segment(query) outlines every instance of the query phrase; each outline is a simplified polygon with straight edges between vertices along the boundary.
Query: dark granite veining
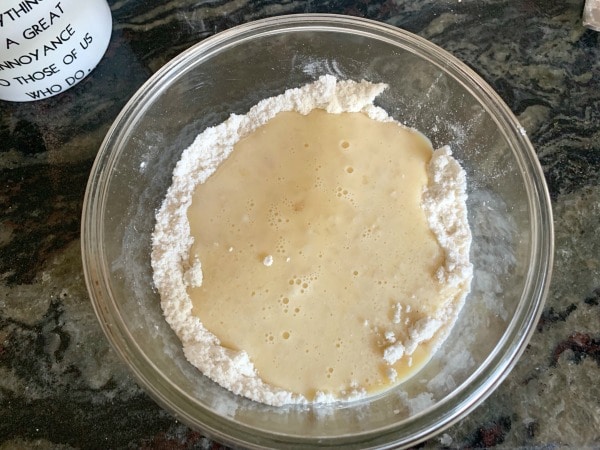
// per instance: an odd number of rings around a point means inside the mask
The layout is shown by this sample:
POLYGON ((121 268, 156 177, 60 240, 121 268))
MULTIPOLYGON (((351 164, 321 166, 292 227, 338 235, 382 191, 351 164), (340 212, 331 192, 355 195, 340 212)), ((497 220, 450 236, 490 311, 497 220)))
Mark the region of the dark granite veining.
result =
POLYGON ((361 16, 386 22, 426 37, 464 61, 490 83, 518 117, 537 151, 550 189, 554 211, 556 246, 554 275, 545 310, 526 351, 504 383, 469 416, 421 446, 428 448, 600 448, 600 67, 600 34, 581 26, 582 0, 346 0, 342 1, 152 0, 110 0, 115 27, 108 51, 95 71, 77 86, 52 99, 24 104, 0 102, 0 449, 25 448, 144 448, 153 449, 224 448, 183 425, 159 407, 137 386, 104 337, 94 315, 83 280, 79 244, 79 230, 82 199, 91 165, 108 127, 137 88, 164 63, 199 40, 241 23, 274 15, 305 12, 328 12, 361 16))

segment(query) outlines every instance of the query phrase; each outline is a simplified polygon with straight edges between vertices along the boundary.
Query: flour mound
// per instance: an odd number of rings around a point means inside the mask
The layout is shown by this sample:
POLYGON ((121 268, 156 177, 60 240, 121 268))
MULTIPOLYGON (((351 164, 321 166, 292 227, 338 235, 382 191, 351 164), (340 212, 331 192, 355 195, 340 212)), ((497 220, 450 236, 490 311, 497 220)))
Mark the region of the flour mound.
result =
MULTIPOLYGON (((204 182, 231 153, 235 144, 281 112, 292 111, 307 114, 314 109, 323 109, 330 113, 361 112, 377 121, 393 121, 384 110, 374 105, 373 100, 386 89, 386 85, 367 82, 339 81, 334 76, 323 76, 313 83, 287 91, 281 95, 262 100, 244 115, 231 115, 225 122, 202 132, 184 152, 174 171, 172 183, 156 217, 156 225, 153 235, 151 258, 155 285, 161 297, 161 304, 166 320, 181 340, 186 358, 209 378, 236 394, 267 404, 276 406, 293 403, 301 404, 310 403, 305 397, 286 391, 263 382, 246 352, 231 350, 221 346, 218 338, 204 327, 200 319, 192 314, 192 303, 187 293, 187 288, 202 285, 202 261, 189 262, 189 253, 192 241, 187 214, 196 185, 204 182)), ((429 167, 430 183, 423 195, 423 206, 429 225, 446 255, 446 261, 437 274, 439 281, 451 284, 470 283, 472 268, 469 261, 470 233, 466 218, 464 173, 447 148, 435 151, 429 167)), ((386 351, 385 360, 390 364, 405 353, 411 354, 419 343, 430 338, 441 329, 451 329, 465 297, 449 306, 442 317, 435 317, 411 330, 409 342, 393 342, 386 351)), ((314 403, 356 399, 366 395, 364 390, 357 386, 339 398, 323 393, 317 393, 314 403)))
MULTIPOLYGON (((446 340, 463 306, 468 293, 473 275, 473 268, 469 256, 472 237, 468 221, 466 203, 467 198, 466 187, 466 175, 462 167, 452 156, 452 153, 448 145, 434 151, 427 168, 428 184, 422 195, 422 206, 429 226, 445 255, 444 263, 438 269, 435 275, 439 282, 452 287, 462 287, 462 295, 458 298, 449 298, 445 306, 437 311, 435 316, 421 319, 409 330, 409 338, 404 342, 395 342, 384 349, 384 360, 391 365, 405 355, 412 355, 419 345, 424 342, 431 341, 433 353, 446 340)), ((401 305, 397 305, 393 322, 398 323, 401 305)))

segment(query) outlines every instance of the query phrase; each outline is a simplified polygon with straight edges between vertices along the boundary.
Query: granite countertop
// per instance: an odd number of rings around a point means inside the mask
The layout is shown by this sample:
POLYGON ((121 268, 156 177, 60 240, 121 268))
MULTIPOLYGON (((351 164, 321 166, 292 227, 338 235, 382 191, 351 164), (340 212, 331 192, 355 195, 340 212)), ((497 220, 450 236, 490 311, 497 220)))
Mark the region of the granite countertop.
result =
POLYGON ((522 123, 536 150, 548 183, 554 212, 556 250, 553 280, 541 320, 522 358, 501 386, 469 416, 423 445, 428 448, 445 447, 600 448, 600 155, 600 34, 581 26, 582 0, 403 0, 285 1, 110 0, 114 21, 112 38, 106 55, 96 69, 77 86, 51 99, 30 103, 0 102, 0 387, 0 449, 25 448, 222 448, 196 431, 192 431, 154 403, 134 381, 105 338, 97 322, 85 287, 80 256, 79 228, 83 196, 90 169, 104 135, 122 107, 141 84, 171 58, 198 41, 220 31, 251 20, 288 13, 327 12, 354 15, 386 22, 427 38, 463 60, 495 88, 522 123))

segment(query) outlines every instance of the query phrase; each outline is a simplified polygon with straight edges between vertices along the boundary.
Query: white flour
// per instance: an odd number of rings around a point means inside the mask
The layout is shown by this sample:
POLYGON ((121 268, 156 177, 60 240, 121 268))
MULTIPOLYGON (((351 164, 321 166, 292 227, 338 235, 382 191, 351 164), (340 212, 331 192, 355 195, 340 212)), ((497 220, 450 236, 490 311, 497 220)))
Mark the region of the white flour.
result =
MULTIPOLYGON (((201 261, 197 260, 189 267, 189 251, 192 243, 187 214, 195 187, 199 183, 203 183, 230 154, 235 143, 263 125, 281 111, 295 111, 305 114, 318 107, 331 113, 362 112, 377 121, 392 121, 384 110, 373 105, 374 98, 385 89, 385 85, 366 82, 339 81, 331 76, 323 76, 316 82, 261 101, 245 115, 233 115, 220 125, 204 130, 183 154, 174 171, 173 182, 158 213, 151 258, 155 285, 161 296, 161 304, 166 320, 181 340, 186 358, 208 377, 236 394, 267 404, 307 403, 307 398, 264 383, 258 375, 246 352, 229 350, 219 345, 219 339, 204 327, 200 319, 192 314, 192 303, 186 291, 188 286, 202 285, 201 261)), ((465 174, 446 147, 435 151, 428 168, 429 185, 423 194, 423 207, 431 229, 445 253, 445 263, 436 274, 439 281, 453 285, 470 282, 473 270, 468 258, 471 237, 466 214, 465 174)), ((396 341, 393 334, 387 333, 389 346, 385 349, 384 358, 390 365, 404 355, 411 355, 420 343, 434 338, 436 346, 444 340, 452 326, 464 301, 464 297, 458 302, 451 303, 436 316, 417 322, 408 334, 409 338, 404 342, 396 341)), ((328 395, 318 395, 314 402, 327 402, 355 399, 365 394, 358 386, 339 399, 328 395)), ((396 306, 393 323, 400 323, 402 316, 401 305, 396 306)), ((267 256, 263 264, 268 265, 271 261, 267 256)))

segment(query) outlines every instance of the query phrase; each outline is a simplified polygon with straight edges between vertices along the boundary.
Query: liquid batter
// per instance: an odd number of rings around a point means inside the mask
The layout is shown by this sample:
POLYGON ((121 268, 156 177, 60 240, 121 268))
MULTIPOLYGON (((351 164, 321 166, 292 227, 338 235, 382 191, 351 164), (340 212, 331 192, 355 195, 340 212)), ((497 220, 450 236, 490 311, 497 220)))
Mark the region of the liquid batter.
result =
POLYGON ((373 394, 410 376, 429 359, 431 350, 426 338, 406 354, 403 347, 393 358, 383 358, 396 342, 406 342, 427 317, 439 316, 439 310, 463 294, 464 286, 445 286, 434 275, 444 261, 444 253, 429 228, 420 201, 428 180, 426 169, 433 151, 426 138, 393 122, 378 122, 361 113, 330 114, 317 109, 304 116, 296 112, 282 112, 236 144, 232 153, 204 183, 197 185, 187 213, 194 242, 190 251, 190 266, 197 260, 202 261, 202 286, 187 288, 195 314, 224 347, 247 352, 262 381, 312 399, 318 391, 336 395, 357 386, 373 394))

